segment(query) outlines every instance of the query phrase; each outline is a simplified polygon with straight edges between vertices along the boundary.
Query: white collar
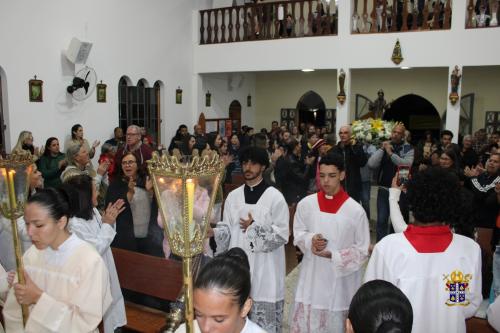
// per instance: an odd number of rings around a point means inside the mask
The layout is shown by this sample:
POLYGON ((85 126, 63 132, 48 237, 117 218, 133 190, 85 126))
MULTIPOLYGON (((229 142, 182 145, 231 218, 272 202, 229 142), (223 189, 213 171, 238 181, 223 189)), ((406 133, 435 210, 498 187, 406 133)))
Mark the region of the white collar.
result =
POLYGON ((50 246, 43 250, 47 263, 58 266, 62 266, 73 252, 74 249, 83 242, 74 234, 71 234, 59 247, 57 250, 52 249, 50 246))

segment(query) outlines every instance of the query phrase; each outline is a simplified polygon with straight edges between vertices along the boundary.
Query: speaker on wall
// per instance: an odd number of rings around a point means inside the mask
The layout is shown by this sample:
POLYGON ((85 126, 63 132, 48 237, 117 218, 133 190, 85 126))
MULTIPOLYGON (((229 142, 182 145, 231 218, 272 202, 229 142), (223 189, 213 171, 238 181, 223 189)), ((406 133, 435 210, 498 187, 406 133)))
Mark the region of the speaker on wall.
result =
POLYGON ((86 62, 93 44, 89 42, 81 41, 74 37, 71 41, 67 51, 66 52, 66 56, 71 63, 78 64, 83 64, 86 62))

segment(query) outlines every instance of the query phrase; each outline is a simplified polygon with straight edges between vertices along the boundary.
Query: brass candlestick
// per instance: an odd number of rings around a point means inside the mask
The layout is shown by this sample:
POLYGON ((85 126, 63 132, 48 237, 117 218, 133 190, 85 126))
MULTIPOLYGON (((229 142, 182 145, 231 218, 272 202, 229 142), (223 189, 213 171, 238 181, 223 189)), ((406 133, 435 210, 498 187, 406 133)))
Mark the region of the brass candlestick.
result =
MULTIPOLYGON (((20 284, 25 284, 24 269, 22 257, 23 255, 17 225, 17 219, 23 216, 25 203, 26 203, 29 191, 29 179, 31 175, 33 162, 31 154, 13 154, 4 159, 0 159, 0 211, 2 215, 11 220, 12 235, 16 262, 16 267, 18 278, 20 284)), ((25 326, 29 315, 29 310, 27 305, 21 305, 23 320, 25 326)))
POLYGON ((163 222, 165 234, 173 253, 183 258, 183 285, 185 305, 186 332, 194 333, 193 321, 194 317, 193 298, 193 280, 192 263, 193 257, 203 252, 203 244, 219 184, 223 176, 224 170, 224 165, 218 156, 200 158, 196 157, 189 161, 180 162, 175 156, 164 155, 160 157, 155 151, 152 158, 148 163, 148 169, 151 176, 156 197, 163 222))

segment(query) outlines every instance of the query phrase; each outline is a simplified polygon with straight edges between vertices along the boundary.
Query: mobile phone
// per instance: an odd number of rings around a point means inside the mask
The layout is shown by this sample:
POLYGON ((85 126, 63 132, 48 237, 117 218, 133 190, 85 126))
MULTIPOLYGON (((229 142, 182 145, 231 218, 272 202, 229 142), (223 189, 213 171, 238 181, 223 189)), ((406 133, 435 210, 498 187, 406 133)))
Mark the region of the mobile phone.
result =
POLYGON ((410 172, 410 166, 406 165, 400 165, 402 166, 398 166, 397 170, 398 178, 398 184, 399 186, 407 184, 411 177, 410 172))

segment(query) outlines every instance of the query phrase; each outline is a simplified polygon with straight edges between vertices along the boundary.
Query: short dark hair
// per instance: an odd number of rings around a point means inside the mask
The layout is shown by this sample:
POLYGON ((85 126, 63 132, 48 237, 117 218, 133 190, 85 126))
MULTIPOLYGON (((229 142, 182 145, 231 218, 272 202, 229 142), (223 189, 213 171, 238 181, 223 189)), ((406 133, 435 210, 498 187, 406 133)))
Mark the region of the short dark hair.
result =
POLYGON ((252 136, 252 142, 253 146, 263 148, 265 149, 266 147, 267 142, 268 138, 266 134, 262 133, 257 133, 252 136))
POLYGON ((243 149, 240 154, 240 163, 242 164, 249 161, 259 164, 266 167, 266 168, 269 167, 269 158, 268 154, 266 150, 262 148, 251 146, 250 146, 243 149))
POLYGON ((451 223, 458 216, 457 203, 460 202, 460 192, 461 188, 457 174, 440 168, 429 168, 415 174, 413 178, 408 184, 407 196, 410 207, 416 221, 420 223, 427 223, 440 222, 451 223))
POLYGON ((89 220, 92 218, 93 214, 92 193, 93 189, 93 179, 87 175, 83 174, 81 175, 76 175, 65 180, 65 181, 61 187, 68 195, 70 204, 70 208, 74 216, 85 220, 89 220))
POLYGON ((319 166, 324 165, 333 165, 337 167, 339 171, 344 171, 345 169, 343 158, 340 154, 332 153, 328 153, 325 157, 321 158, 320 163, 319 161, 319 166))
POLYGON ((209 261, 201 270, 197 277, 194 285, 194 289, 203 289, 207 290, 214 289, 224 294, 229 295, 235 298, 241 310, 250 294, 251 287, 250 268, 247 255, 241 248, 235 247, 209 261))
POLYGON ((408 333, 412 331, 413 313, 411 303, 401 290, 389 282, 381 280, 374 280, 368 282, 361 286, 352 298, 348 313, 348 317, 356 333, 394 332, 403 333, 408 333))
POLYGON ((454 135, 453 134, 450 130, 443 130, 441 133, 440 137, 443 138, 444 135, 449 135, 452 139, 454 135))

